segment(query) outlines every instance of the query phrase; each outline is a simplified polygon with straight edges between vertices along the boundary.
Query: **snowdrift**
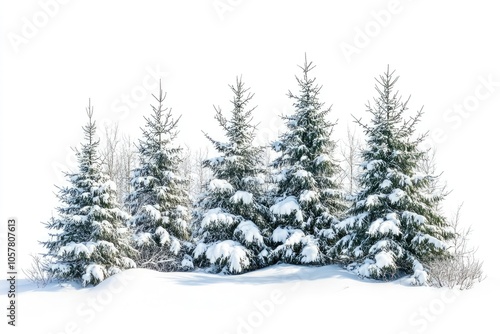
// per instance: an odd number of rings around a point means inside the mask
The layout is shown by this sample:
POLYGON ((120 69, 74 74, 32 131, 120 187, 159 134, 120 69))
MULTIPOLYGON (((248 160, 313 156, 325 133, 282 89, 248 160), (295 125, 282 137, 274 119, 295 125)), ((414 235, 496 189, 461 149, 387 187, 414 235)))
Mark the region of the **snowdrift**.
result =
MULTIPOLYGON (((96 287, 82 288, 76 284, 53 284, 41 289, 26 281, 18 281, 18 326, 12 329, 4 318, 2 333, 92 334, 105 333, 130 333, 154 330, 160 333, 215 333, 219 334, 280 333, 384 333, 406 334, 411 333, 492 333, 499 329, 496 319, 500 294, 499 282, 489 278, 468 291, 409 286, 407 278, 391 282, 381 282, 359 278, 337 266, 309 267, 286 265, 277 265, 265 269, 237 276, 214 275, 201 272, 177 273, 163 273, 142 269, 130 269, 107 279, 96 287)), ((7 282, 1 282, 1 299, 6 301, 7 282)))

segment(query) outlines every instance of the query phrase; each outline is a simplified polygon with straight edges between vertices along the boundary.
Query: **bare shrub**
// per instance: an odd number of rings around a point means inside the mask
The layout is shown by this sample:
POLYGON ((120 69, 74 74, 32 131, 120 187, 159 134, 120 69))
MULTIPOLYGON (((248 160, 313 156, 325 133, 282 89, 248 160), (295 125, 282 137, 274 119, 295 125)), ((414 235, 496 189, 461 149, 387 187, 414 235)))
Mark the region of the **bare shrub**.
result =
POLYGON ((23 269, 22 271, 31 282, 37 285, 38 288, 42 287, 43 288, 53 280, 53 275, 50 269, 50 261, 46 258, 36 254, 29 254, 32 259, 31 266, 29 269, 23 269))
POLYGON ((470 247, 468 242, 472 232, 471 227, 463 228, 460 223, 460 213, 463 205, 460 205, 454 215, 450 222, 450 226, 454 234, 453 238, 450 242, 450 257, 430 262, 427 266, 428 270, 428 281, 430 285, 440 287, 458 288, 463 290, 472 288, 476 282, 480 282, 485 278, 482 269, 483 262, 476 258, 477 248, 470 247))
POLYGON ((357 190, 357 184, 356 180, 358 179, 360 171, 360 164, 362 159, 361 155, 362 149, 362 143, 358 138, 355 131, 348 127, 347 130, 347 135, 345 140, 341 142, 340 151, 342 159, 342 165, 341 182, 345 185, 347 193, 350 195, 354 194, 357 190))
POLYGON ((172 254, 166 247, 160 247, 153 244, 145 244, 138 247, 138 252, 135 259, 138 268, 143 268, 150 269, 162 272, 183 271, 188 271, 193 268, 191 256, 187 255, 185 250, 176 255, 172 254))
POLYGON ((116 194, 118 203, 126 210, 129 210, 125 202, 125 198, 131 191, 130 179, 132 171, 137 165, 138 160, 136 148, 130 136, 128 135, 120 135, 119 125, 116 123, 112 125, 106 125, 104 129, 104 135, 103 148, 101 151, 103 162, 104 171, 116 185, 116 194))

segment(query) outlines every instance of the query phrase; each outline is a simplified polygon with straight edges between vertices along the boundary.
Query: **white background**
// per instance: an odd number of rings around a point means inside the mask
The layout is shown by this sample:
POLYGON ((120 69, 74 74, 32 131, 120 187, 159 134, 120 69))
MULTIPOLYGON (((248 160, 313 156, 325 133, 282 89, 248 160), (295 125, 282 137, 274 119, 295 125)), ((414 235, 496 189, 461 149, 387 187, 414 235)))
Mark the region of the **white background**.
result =
MULTIPOLYGON (((181 115, 179 142, 195 149, 209 145, 201 130, 216 136, 221 133, 214 119, 213 104, 229 112, 231 94, 227 86, 240 74, 255 94, 255 121, 260 123, 259 144, 274 139, 282 125, 278 115, 291 112, 291 101, 285 96, 288 90, 297 91, 294 75, 301 73, 296 64, 302 64, 305 53, 317 66, 313 73, 323 86, 321 100, 332 106, 331 121, 339 120, 334 139, 342 140, 348 125, 359 132, 351 115, 369 120, 364 104, 375 95, 374 79, 390 65, 400 77, 398 87, 403 97, 412 96, 409 106, 411 114, 424 105, 425 116, 419 127, 420 132, 430 131, 438 156, 438 167, 452 192, 444 209, 448 213, 464 201, 463 223, 474 228, 472 243, 478 246, 488 276, 500 277, 497 258, 499 233, 497 160, 499 139, 500 59, 498 10, 493 1, 354 1, 286 0, 98 1, 27 0, 0 2, 0 125, 1 147, 0 212, 2 245, 5 240, 7 216, 19 218, 19 250, 23 267, 27 265, 27 253, 42 251, 36 240, 46 239, 44 224, 55 211, 57 203, 54 192, 64 181, 61 171, 74 168, 73 148, 82 141, 81 126, 86 122, 85 107, 91 97, 98 125, 120 121, 121 130, 137 137, 144 116, 150 113, 151 93, 156 93, 158 76, 162 77, 168 104, 176 115, 181 115), (131 106, 126 105, 126 95, 130 98, 131 106)), ((0 266, 5 269, 5 256, 1 255, 0 266)))

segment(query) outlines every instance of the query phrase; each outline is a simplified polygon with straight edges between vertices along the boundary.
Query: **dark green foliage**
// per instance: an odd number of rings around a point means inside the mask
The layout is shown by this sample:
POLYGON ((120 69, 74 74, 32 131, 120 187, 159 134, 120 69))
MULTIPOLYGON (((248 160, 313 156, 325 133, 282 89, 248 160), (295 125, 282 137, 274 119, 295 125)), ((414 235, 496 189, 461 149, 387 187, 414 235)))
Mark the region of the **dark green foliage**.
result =
POLYGON ((273 254, 274 260, 292 263, 325 263, 329 259, 324 255, 335 236, 333 226, 338 222, 346 207, 340 187, 336 180, 340 169, 331 154, 335 145, 331 138, 334 125, 327 120, 332 108, 324 108, 324 104, 319 101, 320 88, 310 76, 310 72, 314 67, 306 58, 302 71, 302 78, 296 77, 299 88, 299 94, 288 93, 296 112, 289 116, 282 116, 288 129, 272 147, 280 154, 272 165, 276 172, 274 179, 276 186, 274 193, 274 204, 271 208, 274 232, 272 238, 275 247, 273 254))
POLYGON ((212 266, 215 271, 225 270, 229 273, 239 273, 261 267, 266 263, 267 252, 262 233, 266 229, 268 220, 266 207, 263 203, 264 199, 264 170, 262 166, 262 148, 252 145, 255 138, 255 128, 252 124, 252 112, 255 108, 247 109, 248 105, 253 96, 244 85, 241 78, 237 78, 236 85, 230 87, 233 94, 231 117, 227 119, 219 108, 216 108, 216 119, 224 131, 226 136, 227 142, 218 141, 205 134, 220 156, 205 161, 204 165, 212 171, 213 178, 207 185, 206 190, 197 204, 195 209, 194 232, 197 239, 197 246, 194 254, 196 262, 199 266, 212 266))
POLYGON ((146 125, 142 132, 143 136, 138 145, 139 161, 139 167, 133 171, 131 182, 133 190, 126 200, 126 204, 131 210, 132 217, 129 222, 134 231, 134 238, 139 251, 138 265, 145 267, 152 268, 163 271, 184 270, 193 268, 189 256, 185 256, 190 247, 189 241, 190 232, 189 196, 187 192, 187 180, 179 175, 179 166, 181 162, 182 149, 174 144, 177 133, 176 129, 179 119, 174 119, 171 110, 163 106, 166 95, 160 86, 159 95, 154 97, 158 103, 156 107, 152 105, 153 112, 149 117, 145 117, 146 125))
POLYGON ((418 146, 426 136, 413 137, 422 113, 421 109, 414 117, 404 118, 408 101, 403 103, 397 93, 394 93, 394 86, 397 80, 389 70, 377 79, 376 89, 379 95, 375 100, 375 105, 368 104, 367 108, 372 117, 371 123, 367 125, 356 119, 363 128, 367 138, 367 147, 362 153, 363 160, 362 171, 359 181, 360 189, 349 212, 350 217, 339 224, 339 231, 343 236, 336 246, 338 256, 346 262, 354 261, 360 275, 383 279, 392 278, 403 273, 415 273, 416 283, 421 284, 425 281, 425 274, 422 264, 432 258, 446 256, 446 242, 451 236, 445 219, 437 210, 439 202, 443 200, 443 193, 429 194, 428 185, 437 177, 419 172, 418 167, 425 154, 418 146))
POLYGON ((42 243, 48 250, 48 255, 53 261, 51 269, 55 277, 64 280, 79 280, 84 285, 91 284, 96 285, 108 276, 115 274, 126 268, 135 267, 135 263, 129 258, 134 256, 134 250, 129 244, 129 234, 123 222, 129 217, 126 213, 119 209, 116 199, 116 188, 114 182, 110 181, 108 176, 102 173, 100 157, 97 149, 99 142, 96 138, 96 125, 92 118, 93 112, 89 102, 87 112, 89 119, 88 124, 83 127, 86 142, 82 146, 81 150, 76 152, 80 170, 76 173, 67 173, 66 177, 71 185, 59 188, 58 197, 63 206, 57 208, 58 216, 53 218, 46 224, 48 229, 55 231, 50 234, 50 240, 42 243))

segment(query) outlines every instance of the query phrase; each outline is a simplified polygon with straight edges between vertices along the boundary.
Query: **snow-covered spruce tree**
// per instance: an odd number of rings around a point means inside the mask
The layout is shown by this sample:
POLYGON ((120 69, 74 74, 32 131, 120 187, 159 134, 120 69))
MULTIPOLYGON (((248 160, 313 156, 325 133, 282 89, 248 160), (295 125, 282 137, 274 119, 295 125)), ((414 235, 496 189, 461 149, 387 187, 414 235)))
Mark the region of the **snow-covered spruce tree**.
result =
POLYGON ((414 138, 415 131, 423 110, 418 111, 414 117, 404 118, 408 101, 403 103, 394 88, 397 79, 389 69, 377 79, 376 89, 379 95, 374 101, 374 106, 368 103, 367 108, 372 118, 371 123, 366 125, 356 118, 357 123, 362 126, 367 137, 366 147, 362 153, 362 170, 359 180, 360 191, 356 194, 353 206, 349 209, 349 217, 338 225, 339 233, 344 236, 335 244, 338 255, 342 261, 353 262, 349 266, 362 276, 380 279, 389 279, 404 274, 413 273, 414 284, 424 284, 427 275, 423 265, 429 260, 447 256, 446 242, 452 235, 444 217, 437 210, 439 202, 443 200, 443 192, 429 194, 428 186, 437 177, 419 172, 419 164, 426 154, 418 147, 426 135, 414 138))
POLYGON ((217 141, 205 134, 218 152, 218 157, 204 161, 204 165, 212 171, 213 177, 208 183, 195 208, 194 233, 197 243, 194 253, 195 263, 201 267, 210 267, 211 271, 236 274, 256 269, 265 265, 268 252, 264 243, 263 232, 267 224, 266 207, 263 203, 264 195, 264 179, 262 161, 262 149, 253 145, 253 141, 255 137, 255 126, 251 124, 252 118, 252 112, 255 108, 250 109, 246 108, 253 96, 244 85, 241 78, 237 78, 235 86, 229 85, 233 93, 231 118, 227 119, 222 113, 220 108, 216 108, 216 120, 225 132, 227 142, 217 141))
POLYGON ((294 102, 295 112, 289 116, 282 116, 288 128, 273 145, 274 150, 280 154, 272 164, 275 171, 273 179, 276 183, 273 196, 273 204, 270 208, 273 219, 273 230, 271 240, 274 247, 271 255, 274 261, 298 264, 320 264, 329 262, 328 249, 335 239, 334 225, 338 223, 341 215, 345 212, 346 206, 340 185, 336 181, 340 168, 331 155, 335 144, 331 138, 334 124, 327 120, 332 107, 324 108, 324 104, 319 101, 320 88, 310 76, 310 71, 315 67, 306 58, 303 66, 299 66, 302 71, 302 77, 296 77, 299 87, 299 95, 289 92, 289 96, 294 102))
POLYGON ((137 147, 139 160, 139 167, 133 170, 131 179, 132 191, 126 200, 126 205, 130 208, 132 216, 129 223, 134 232, 135 245, 139 252, 137 262, 138 266, 164 271, 190 270, 193 266, 191 257, 189 254, 191 245, 188 241, 190 237, 190 214, 188 209, 190 201, 187 191, 187 180, 179 174, 179 168, 181 161, 182 149, 173 143, 178 133, 176 129, 179 119, 173 116, 171 110, 166 108, 164 104, 166 94, 163 90, 160 83, 159 95, 154 97, 158 106, 151 105, 153 111, 150 117, 144 117, 147 125, 142 129, 142 136, 137 147))
POLYGON ((92 118, 93 110, 89 102, 89 106, 87 110, 88 122, 83 128, 85 136, 85 141, 82 145, 81 150, 76 150, 79 166, 79 172, 66 174, 70 185, 59 188, 58 197, 63 206, 57 208, 58 216, 51 219, 46 225, 49 230, 50 240, 42 243, 48 250, 47 254, 53 262, 50 268, 55 278, 63 280, 79 280, 84 286, 88 284, 96 285, 106 278, 127 268, 136 267, 132 258, 135 250, 130 246, 130 236, 124 222, 128 218, 128 214, 122 211, 118 206, 116 199, 116 186, 102 171, 101 158, 98 153, 98 146, 99 142, 96 138, 96 124, 92 118))

